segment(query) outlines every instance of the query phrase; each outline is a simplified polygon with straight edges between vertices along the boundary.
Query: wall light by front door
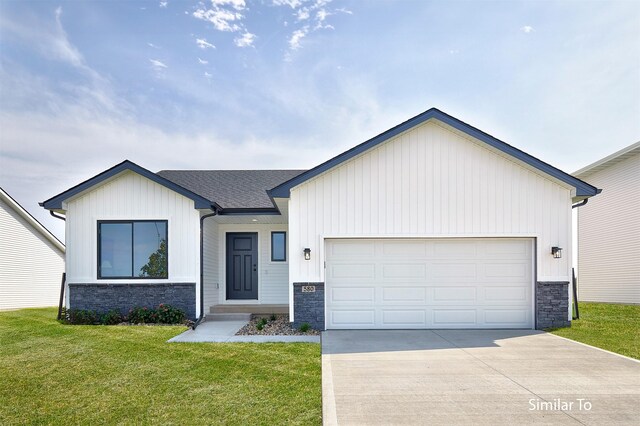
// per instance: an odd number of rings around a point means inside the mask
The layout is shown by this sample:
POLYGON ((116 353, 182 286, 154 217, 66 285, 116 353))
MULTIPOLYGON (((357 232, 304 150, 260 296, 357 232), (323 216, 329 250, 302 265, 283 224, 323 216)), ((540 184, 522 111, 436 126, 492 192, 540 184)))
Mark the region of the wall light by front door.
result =
POLYGON ((310 260, 311 256, 311 249, 309 248, 305 248, 303 252, 304 254, 304 259, 306 260, 310 260))
POLYGON ((551 248, 551 253, 555 259, 556 257, 557 259, 562 258, 562 248, 554 246, 554 247, 551 248))

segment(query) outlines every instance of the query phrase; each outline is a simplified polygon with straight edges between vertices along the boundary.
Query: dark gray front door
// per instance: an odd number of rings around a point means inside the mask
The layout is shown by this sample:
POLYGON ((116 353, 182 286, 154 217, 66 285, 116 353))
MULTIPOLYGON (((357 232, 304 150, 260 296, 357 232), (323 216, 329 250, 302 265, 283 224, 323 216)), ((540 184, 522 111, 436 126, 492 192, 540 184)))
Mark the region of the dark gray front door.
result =
POLYGON ((257 233, 228 233, 226 237, 227 256, 226 271, 226 296, 228 300, 258 299, 258 280, 257 265, 258 257, 257 244, 258 242, 257 233))

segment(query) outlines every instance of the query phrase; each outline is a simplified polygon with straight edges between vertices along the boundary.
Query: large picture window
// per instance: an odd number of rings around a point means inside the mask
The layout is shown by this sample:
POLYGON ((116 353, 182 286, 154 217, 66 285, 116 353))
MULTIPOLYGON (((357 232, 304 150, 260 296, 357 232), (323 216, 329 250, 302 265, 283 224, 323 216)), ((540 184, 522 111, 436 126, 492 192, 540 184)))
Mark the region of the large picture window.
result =
POLYGON ((167 221, 98 221, 98 278, 168 278, 168 256, 167 221))
POLYGON ((286 233, 280 231, 276 232, 271 232, 271 261, 286 261, 286 233))

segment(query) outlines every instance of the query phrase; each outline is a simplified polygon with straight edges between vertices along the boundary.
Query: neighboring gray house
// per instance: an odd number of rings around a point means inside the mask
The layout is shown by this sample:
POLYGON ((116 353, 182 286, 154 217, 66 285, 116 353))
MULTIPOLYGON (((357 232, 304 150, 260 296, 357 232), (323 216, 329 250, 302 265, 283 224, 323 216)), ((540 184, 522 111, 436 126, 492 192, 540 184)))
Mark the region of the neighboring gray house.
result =
POLYGON ((578 209, 578 294, 581 301, 624 303, 640 304, 640 210, 636 202, 640 197, 640 141, 575 172, 576 177, 588 180, 599 187, 604 188, 603 194, 578 209))
POLYGON ((34 307, 54 306, 58 304, 62 274, 65 268, 64 260, 65 246, 6 192, 0 187, 0 310, 34 307))
POLYGON ((73 308, 126 310, 132 306, 171 303, 186 310, 191 318, 199 318, 211 312, 263 312, 288 311, 295 324, 307 322, 317 328, 539 328, 570 325, 571 205, 598 194, 598 189, 481 131, 438 110, 433 108, 309 170, 177 171, 150 172, 128 160, 42 203, 45 208, 66 215, 68 305, 73 308))

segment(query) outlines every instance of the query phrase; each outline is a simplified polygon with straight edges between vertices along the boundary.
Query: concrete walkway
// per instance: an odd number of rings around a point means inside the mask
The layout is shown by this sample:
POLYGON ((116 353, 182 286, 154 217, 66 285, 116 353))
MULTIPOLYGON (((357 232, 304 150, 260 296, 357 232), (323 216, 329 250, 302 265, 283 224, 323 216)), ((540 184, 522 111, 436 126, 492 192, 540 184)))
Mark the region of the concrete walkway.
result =
POLYGON ((394 331, 331 331, 323 333, 322 346, 323 416, 325 425, 420 424, 594 424, 637 424, 640 417, 640 362, 606 352, 543 332, 520 330, 398 330, 394 331))
POLYGON ((168 340, 168 342, 252 342, 256 343, 279 342, 297 342, 320 343, 320 336, 287 336, 283 335, 265 336, 260 335, 246 336, 236 336, 235 333, 248 323, 246 321, 212 321, 202 323, 194 330, 190 329, 168 340))

